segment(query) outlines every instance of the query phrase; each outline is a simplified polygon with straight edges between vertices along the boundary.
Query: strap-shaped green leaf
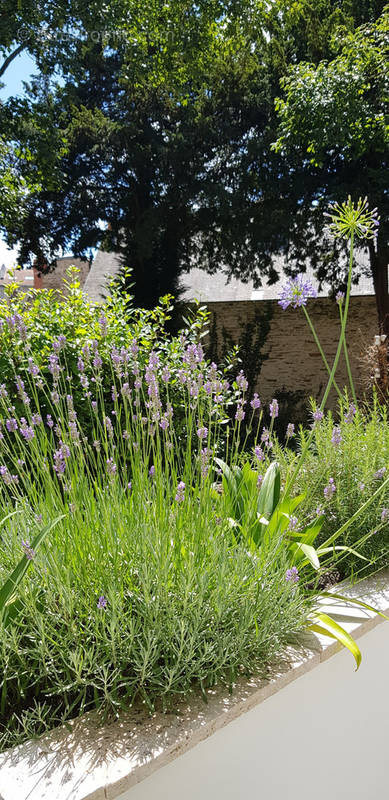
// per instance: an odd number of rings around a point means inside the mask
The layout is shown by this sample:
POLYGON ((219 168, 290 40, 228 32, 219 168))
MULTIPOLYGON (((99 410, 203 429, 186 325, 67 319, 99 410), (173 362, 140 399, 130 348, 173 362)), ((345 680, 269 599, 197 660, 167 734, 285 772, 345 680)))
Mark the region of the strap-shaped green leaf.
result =
MULTIPOLYGON (((16 597, 15 593, 18 586, 31 563, 25 554, 21 559, 12 573, 0 589, 0 613, 3 617, 3 625, 7 624, 8 613, 7 609, 11 607, 16 601, 16 597)), ((32 549, 36 551, 40 544, 52 529, 65 515, 62 515, 40 531, 32 542, 32 549)))
POLYGON ((328 628, 327 634, 336 639, 353 654, 356 664, 356 669, 358 669, 361 663, 362 657, 359 647, 351 635, 341 626, 336 622, 327 614, 323 612, 315 612, 313 624, 316 624, 316 620, 322 623, 327 630, 328 628))

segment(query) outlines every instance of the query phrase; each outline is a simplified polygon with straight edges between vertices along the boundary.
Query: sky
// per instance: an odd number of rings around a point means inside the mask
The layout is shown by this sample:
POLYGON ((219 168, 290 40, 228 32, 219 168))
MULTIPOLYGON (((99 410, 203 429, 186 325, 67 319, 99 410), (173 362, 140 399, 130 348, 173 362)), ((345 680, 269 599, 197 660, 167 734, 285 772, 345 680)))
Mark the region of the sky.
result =
MULTIPOLYGON (((0 90, 0 101, 5 101, 12 95, 23 95, 23 80, 28 80, 30 76, 34 71, 36 65, 33 59, 26 53, 22 52, 11 64, 3 76, 2 81, 5 85, 0 90)), ((9 250, 0 235, 0 265, 4 264, 8 267, 16 265, 16 250, 9 250)))

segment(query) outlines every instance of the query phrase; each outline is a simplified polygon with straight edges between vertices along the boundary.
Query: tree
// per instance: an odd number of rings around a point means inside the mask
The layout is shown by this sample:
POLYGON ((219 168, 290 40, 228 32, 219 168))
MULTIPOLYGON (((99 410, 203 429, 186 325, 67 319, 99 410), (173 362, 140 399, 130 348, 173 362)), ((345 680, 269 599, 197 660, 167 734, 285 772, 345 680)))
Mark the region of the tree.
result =
POLYGON ((316 66, 304 62, 296 65, 282 82, 286 98, 278 100, 277 107, 280 117, 280 130, 275 149, 292 165, 302 169, 306 180, 301 211, 297 215, 294 235, 291 244, 291 254, 296 259, 307 253, 318 270, 318 278, 330 280, 335 285, 342 280, 342 269, 339 263, 337 248, 323 232, 325 225, 324 213, 330 200, 343 200, 349 193, 355 200, 360 196, 367 196, 371 205, 377 207, 381 218, 377 242, 365 242, 364 247, 368 252, 376 297, 378 318, 381 332, 389 335, 388 265, 389 261, 389 200, 387 189, 389 146, 389 132, 387 114, 389 83, 389 5, 377 22, 362 26, 343 40, 340 54, 330 62, 323 62, 316 66))
MULTIPOLYGON (((274 102, 289 66, 312 61, 311 73, 325 68, 319 60, 333 58, 339 37, 354 36, 355 25, 374 19, 383 7, 378 0, 360 3, 353 0, 278 0, 270 5, 259 0, 202 0, 196 3, 180 0, 161 3, 156 0, 110 0, 97 21, 109 35, 91 37, 98 24, 84 18, 83 38, 72 40, 64 55, 55 50, 24 101, 9 101, 2 114, 9 136, 22 152, 24 147, 32 157, 19 162, 20 176, 41 187, 24 198, 24 215, 5 226, 10 243, 21 242, 21 262, 36 257, 41 266, 50 268, 61 246, 81 256, 99 244, 121 253, 123 263, 133 269, 137 303, 150 307, 161 294, 176 290, 178 275, 195 264, 211 272, 221 270, 259 284, 264 278, 274 283, 278 276, 273 264, 275 254, 287 254, 291 264, 301 266, 310 257, 320 276, 339 283, 334 254, 322 237, 322 207, 331 199, 344 199, 355 179, 352 168, 340 178, 341 154, 334 174, 331 159, 315 166, 297 144, 273 146, 283 135, 274 102), (55 87, 47 77, 57 57, 63 83, 55 87)), ((290 84, 285 84, 286 103, 290 84)))

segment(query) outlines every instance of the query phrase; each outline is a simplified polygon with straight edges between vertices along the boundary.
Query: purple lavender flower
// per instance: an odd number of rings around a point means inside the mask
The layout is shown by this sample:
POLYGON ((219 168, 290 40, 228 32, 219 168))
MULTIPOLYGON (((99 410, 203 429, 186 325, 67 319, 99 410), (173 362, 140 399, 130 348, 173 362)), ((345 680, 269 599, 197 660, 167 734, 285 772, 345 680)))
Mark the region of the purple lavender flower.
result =
POLYGON ((350 404, 349 408, 344 418, 345 423, 347 424, 351 424, 356 414, 357 409, 356 408, 354 404, 350 404))
POLYGON ((22 540, 21 542, 21 546, 27 559, 29 560, 33 560, 33 559, 36 555, 35 551, 33 549, 30 544, 29 540, 22 540))
POLYGON ((107 431, 109 437, 112 438, 114 433, 112 423, 109 417, 107 416, 105 416, 104 421, 105 427, 107 431))
POLYGON ((93 360, 93 365, 94 367, 97 371, 101 369, 103 363, 101 358, 98 352, 96 350, 95 353, 93 360))
POLYGON ((235 421, 236 419, 239 423, 243 421, 245 417, 245 413, 242 406, 240 404, 237 408, 235 415, 235 421))
POLYGON ((334 447, 337 447, 342 441, 342 435, 341 428, 338 426, 334 426, 332 434, 331 441, 334 447))
POLYGON ((270 404, 269 406, 269 410, 271 418, 274 419, 278 417, 279 411, 279 407, 278 403, 276 399, 273 399, 270 404))
POLYGON ((42 418, 39 413, 34 413, 31 418, 32 425, 36 426, 41 424, 42 422, 42 418))
POLYGON ((97 604, 97 608, 100 609, 105 609, 107 605, 107 600, 105 596, 103 595, 101 595, 98 600, 97 604))
POLYGON ((106 462, 107 466, 107 470, 108 474, 112 477, 116 474, 117 470, 117 466, 112 457, 109 457, 106 462))
POLYGON ((8 393, 4 383, 0 385, 0 397, 3 399, 7 399, 8 397, 8 393))
POLYGON ((362 492, 364 491, 365 487, 365 483, 361 482, 359 482, 358 485, 358 489, 362 492))
POLYGON ((51 392, 51 398, 52 402, 56 405, 59 404, 60 400, 60 398, 58 392, 55 390, 51 392))
POLYGON ((55 340, 54 340, 52 345, 53 347, 54 352, 57 353, 65 347, 67 341, 65 336, 62 334, 55 340))
POLYGON ((382 510, 381 517, 381 521, 384 522, 389 519, 389 509, 387 508, 383 508, 382 510))
POLYGON ((313 413, 313 419, 315 423, 317 423, 321 422, 324 416, 324 412, 319 409, 316 409, 313 413))
POLYGON ((257 445, 254 450, 255 455, 257 459, 259 462, 263 461, 265 456, 263 451, 260 446, 257 445))
POLYGON ((204 479, 206 477, 209 469, 209 461, 212 454, 210 448, 204 448, 199 452, 200 466, 201 475, 204 479))
POLYGON ((287 439, 292 438, 295 434, 295 426, 293 423, 289 423, 286 430, 286 437, 287 439))
POLYGON ((83 359, 80 357, 79 356, 77 363, 77 368, 80 373, 83 373, 85 369, 85 365, 83 359))
POLYGON ((324 488, 324 495, 326 499, 330 499, 332 497, 336 490, 336 486, 333 478, 331 476, 328 481, 328 485, 324 488))
POLYGON ((11 418, 6 420, 5 424, 8 432, 14 432, 18 430, 18 424, 16 419, 15 418, 11 418))
POLYGON ((257 393, 254 393, 253 399, 250 402, 250 406, 251 406, 253 410, 259 409, 261 405, 261 401, 257 393))
POLYGON ((299 575, 298 570, 296 566, 293 566, 293 567, 287 570, 285 576, 285 580, 292 583, 293 584, 297 584, 299 581, 299 575))
POLYGON ((383 467, 379 469, 373 476, 374 479, 381 480, 384 476, 386 472, 386 467, 383 467))
POLYGON ((168 429, 169 425, 169 419, 165 414, 161 419, 159 424, 162 430, 165 431, 168 429))
POLYGON ((31 357, 29 357, 28 360, 28 370, 30 374, 34 377, 38 376, 39 372, 39 367, 36 365, 31 357))
POLYGON ((52 374, 54 381, 58 381, 61 369, 58 356, 54 353, 49 355, 48 371, 52 374))
POLYGON ((205 427, 199 427, 197 430, 197 435, 200 440, 204 439, 207 437, 208 433, 208 429, 205 427))
POLYGON ((106 317, 104 313, 102 312, 100 316, 98 321, 100 326, 101 332, 103 336, 106 336, 108 332, 108 322, 106 317))
POLYGON ((155 473, 155 467, 156 466, 152 465, 149 470, 149 475, 150 477, 154 477, 155 473))
POLYGON ((295 531, 297 528, 298 522, 298 518, 295 516, 291 515, 289 519, 289 526, 288 526, 290 530, 295 531))
POLYGON ((341 306, 344 300, 345 296, 344 292, 338 291, 335 299, 339 306, 341 306))
POLYGON ((315 513, 317 517, 319 517, 323 515, 324 515, 324 509, 322 505, 317 505, 315 513))
POLYGON ((170 378, 170 371, 168 367, 166 366, 162 369, 161 374, 162 381, 165 383, 168 383, 170 378))
POLYGON ((245 376, 244 375, 242 370, 241 370, 236 378, 236 383, 238 387, 239 388, 240 388, 242 392, 246 391, 248 387, 248 382, 245 376))
POLYGON ((288 279, 281 291, 279 303, 283 310, 286 310, 290 305, 293 308, 297 308, 306 305, 308 298, 313 298, 317 297, 317 291, 309 280, 301 273, 297 277, 288 279))
POLYGON ((179 503, 183 502, 185 498, 185 483, 182 481, 180 481, 177 486, 175 500, 179 503))
POLYGON ((257 483, 257 488, 260 489, 263 482, 264 476, 262 474, 258 474, 257 483))
POLYGON ((202 362, 204 358, 204 353, 201 344, 198 345, 194 344, 189 344, 183 354, 183 362, 193 369, 197 364, 202 362))
POLYGON ((23 437, 27 442, 33 439, 35 435, 34 430, 32 426, 25 425, 21 425, 20 428, 20 432, 23 437))

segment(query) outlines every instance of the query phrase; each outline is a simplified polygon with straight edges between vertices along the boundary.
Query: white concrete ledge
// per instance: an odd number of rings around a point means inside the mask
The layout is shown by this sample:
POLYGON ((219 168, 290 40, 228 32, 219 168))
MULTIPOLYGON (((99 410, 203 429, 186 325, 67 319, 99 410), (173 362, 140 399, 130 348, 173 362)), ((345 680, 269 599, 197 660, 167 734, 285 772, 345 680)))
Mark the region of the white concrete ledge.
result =
MULTIPOLYGON (((276 668, 269 668, 269 678, 264 680, 254 678, 238 681, 231 695, 224 689, 207 691, 208 703, 196 695, 180 705, 174 714, 155 713, 151 716, 142 708, 133 709, 112 724, 101 726, 96 713, 90 713, 35 740, 7 751, 0 755, 0 800, 113 800, 225 726, 316 667, 337 653, 340 648, 339 643, 307 634, 304 648, 289 648, 276 668)), ((330 612, 355 638, 359 638, 384 621, 382 617, 333 599, 325 603, 330 612)), ((342 593, 358 597, 385 613, 389 613, 389 569, 351 588, 342 588, 342 593)), ((352 678, 353 660, 349 655, 349 667, 352 678)))

